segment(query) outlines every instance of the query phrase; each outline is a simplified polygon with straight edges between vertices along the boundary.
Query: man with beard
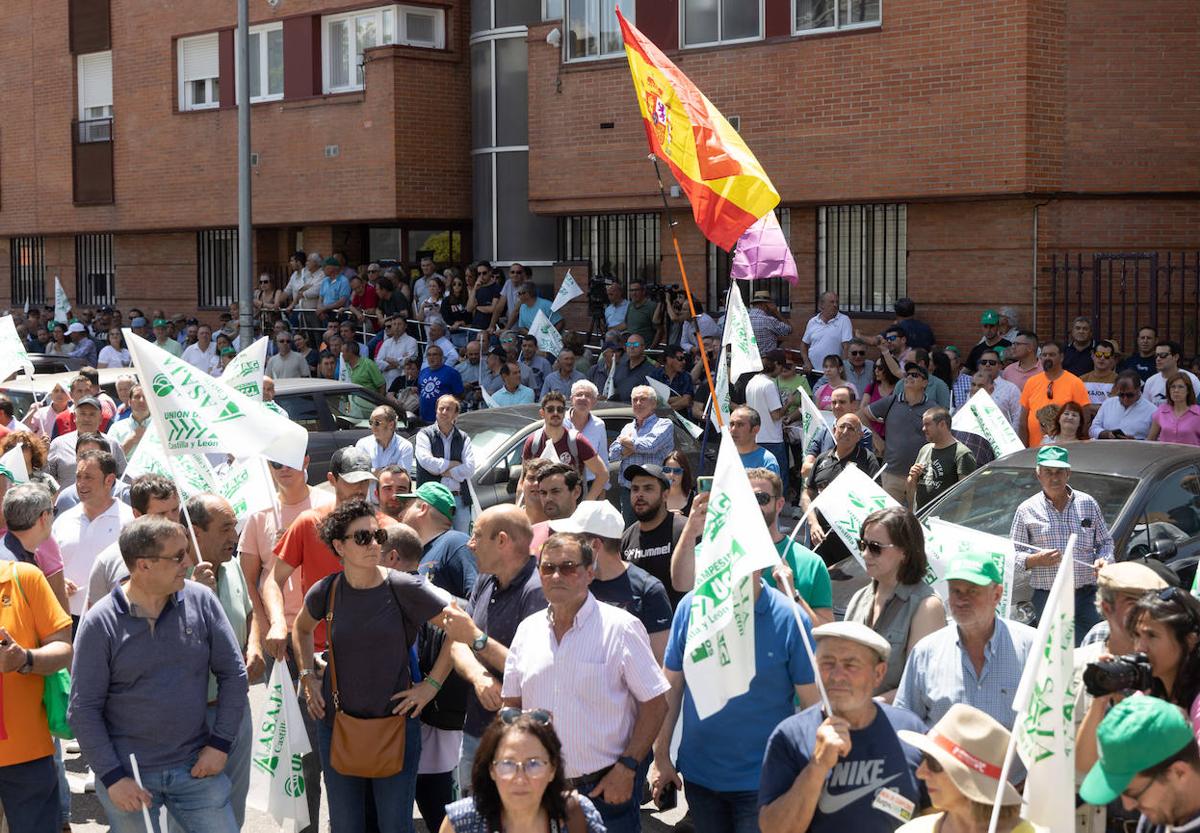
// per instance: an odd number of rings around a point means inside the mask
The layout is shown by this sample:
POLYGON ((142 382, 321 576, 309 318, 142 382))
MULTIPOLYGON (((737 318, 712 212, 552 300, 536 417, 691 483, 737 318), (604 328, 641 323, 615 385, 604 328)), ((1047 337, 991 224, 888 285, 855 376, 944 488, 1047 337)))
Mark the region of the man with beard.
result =
POLYGON ((1060 408, 1069 402, 1075 402, 1082 410, 1091 403, 1083 381, 1062 367, 1063 349, 1058 341, 1047 341, 1041 346, 1040 357, 1043 372, 1029 378, 1022 390, 1021 405, 1021 420, 1017 430, 1022 441, 1029 447, 1036 447, 1041 444, 1043 433, 1038 417, 1040 411, 1050 405, 1060 408))
POLYGON ((552 533, 550 522, 570 517, 574 512, 579 502, 582 482, 579 472, 570 466, 560 463, 553 463, 538 474, 536 487, 541 499, 542 510, 548 520, 533 525, 533 539, 531 543, 531 553, 540 554, 541 546, 552 533))
POLYGON ((687 590, 676 588, 671 581, 671 557, 684 532, 686 518, 667 509, 665 499, 670 484, 666 475, 658 464, 631 465, 623 471, 623 477, 630 482, 630 496, 635 522, 625 530, 621 543, 622 559, 641 568, 661 581, 667 590, 673 609, 687 590))
POLYGON ((585 470, 590 471, 593 477, 586 499, 595 500, 602 498, 608 483, 608 472, 605 463, 601 460, 592 444, 581 434, 570 432, 564 425, 566 410, 566 400, 563 393, 551 390, 543 395, 539 414, 544 422, 542 428, 529 435, 525 440, 522 451, 522 461, 543 456, 547 445, 552 445, 557 461, 574 470, 582 478, 585 470))
POLYGON ((412 482, 411 475, 403 466, 394 464, 386 466, 379 471, 377 490, 380 511, 399 522, 407 508, 411 503, 413 499, 404 496, 412 492, 412 482))

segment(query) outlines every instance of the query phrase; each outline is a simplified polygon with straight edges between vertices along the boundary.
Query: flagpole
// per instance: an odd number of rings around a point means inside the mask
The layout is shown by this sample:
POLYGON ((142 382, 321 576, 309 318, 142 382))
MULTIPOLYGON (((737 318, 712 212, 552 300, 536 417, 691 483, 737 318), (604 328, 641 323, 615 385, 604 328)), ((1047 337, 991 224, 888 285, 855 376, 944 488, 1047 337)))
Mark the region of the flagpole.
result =
MULTIPOLYGON (((663 184, 657 156, 651 152, 648 158, 652 161, 656 174, 657 181, 667 218, 668 225, 688 302, 692 322, 695 328, 702 364, 712 400, 716 399, 715 385, 704 347, 697 314, 675 230, 676 222, 673 217, 663 184)), ((718 427, 723 429, 724 425, 719 403, 715 408, 718 427)))
MULTIPOLYGON (((818 691, 827 717, 833 717, 834 713, 822 680, 821 679, 815 653, 804 625, 799 606, 796 600, 796 593, 789 573, 782 573, 785 578, 783 584, 808 657, 818 691)), ((779 556, 779 563, 786 567, 783 557, 779 556)))

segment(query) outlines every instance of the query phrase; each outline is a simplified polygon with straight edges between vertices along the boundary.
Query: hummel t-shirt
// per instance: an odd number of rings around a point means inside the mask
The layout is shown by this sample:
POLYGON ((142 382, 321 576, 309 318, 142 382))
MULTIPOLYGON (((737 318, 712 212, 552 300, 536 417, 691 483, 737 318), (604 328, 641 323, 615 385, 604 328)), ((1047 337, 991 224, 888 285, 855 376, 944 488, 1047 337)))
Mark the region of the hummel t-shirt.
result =
POLYGON ((663 632, 670 628, 673 614, 669 597, 661 581, 635 565, 629 565, 621 575, 609 580, 593 579, 588 591, 598 600, 621 608, 632 614, 642 622, 648 634, 663 632))

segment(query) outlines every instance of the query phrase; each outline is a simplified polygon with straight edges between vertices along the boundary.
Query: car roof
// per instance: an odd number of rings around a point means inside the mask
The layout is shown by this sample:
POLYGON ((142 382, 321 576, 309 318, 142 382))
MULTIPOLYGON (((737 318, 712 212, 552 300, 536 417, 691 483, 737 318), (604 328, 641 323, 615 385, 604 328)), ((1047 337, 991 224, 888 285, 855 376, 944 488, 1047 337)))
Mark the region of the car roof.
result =
POLYGON ((276 395, 287 394, 299 394, 317 392, 336 392, 348 390, 355 391, 362 389, 359 385, 349 382, 312 377, 308 378, 274 379, 276 395))
MULTIPOLYGON (((35 374, 33 380, 25 376, 20 376, 0 385, 4 389, 41 392, 51 390, 56 383, 60 383, 65 389, 69 389, 71 381, 79 375, 79 370, 49 374, 35 374)), ((128 375, 137 378, 137 372, 131 368, 104 368, 97 371, 100 385, 114 384, 119 377, 128 375)))
MULTIPOLYGON (((1106 475, 1141 478, 1187 460, 1200 465, 1200 447, 1168 443, 1131 440, 1101 440, 1097 441, 1065 443, 1064 447, 1068 450, 1070 463, 1073 470, 1106 475)), ((1004 457, 991 464, 998 467, 1035 468, 1038 448, 1027 448, 1004 457)))
MULTIPOLYGON (((457 426, 469 434, 487 427, 506 426, 517 428, 542 420, 539 414, 540 404, 525 404, 465 412, 459 416, 457 426)), ((591 409, 591 413, 601 419, 607 417, 632 418, 632 408, 629 403, 606 401, 600 401, 591 409)), ((670 409, 664 406, 657 410, 658 416, 669 417, 670 409)))

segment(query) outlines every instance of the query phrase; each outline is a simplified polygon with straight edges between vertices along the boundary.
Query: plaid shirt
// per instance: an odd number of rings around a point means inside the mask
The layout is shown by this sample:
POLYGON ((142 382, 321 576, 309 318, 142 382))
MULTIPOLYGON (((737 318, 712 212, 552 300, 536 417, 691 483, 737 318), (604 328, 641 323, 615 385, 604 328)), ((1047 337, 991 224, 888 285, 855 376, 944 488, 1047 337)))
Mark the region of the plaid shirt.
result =
MULTIPOLYGON (((1068 488, 1068 498, 1064 511, 1060 513, 1042 492, 1025 500, 1018 508, 1014 516, 1010 536, 1015 543, 1031 546, 1036 550, 1055 549, 1065 553, 1069 537, 1073 534, 1078 535, 1073 556, 1074 588, 1097 584, 1093 562, 1098 558, 1111 563, 1114 559, 1114 543, 1098 504, 1092 496, 1068 488)), ((1036 589, 1050 590, 1058 566, 1026 567, 1027 548, 1018 547, 1013 560, 1018 570, 1028 570, 1031 586, 1036 589)))
POLYGON ((628 489, 630 484, 624 475, 624 470, 630 466, 651 464, 661 466, 666 456, 674 450, 674 430, 672 421, 650 414, 639 427, 636 419, 625 426, 617 439, 612 442, 609 448, 609 459, 620 461, 619 485, 628 489), (620 442, 621 437, 633 440, 634 452, 628 456, 622 457, 623 447, 620 442))
POLYGON ((972 377, 963 371, 954 381, 951 390, 951 398, 953 409, 956 411, 964 405, 971 396, 972 377))

